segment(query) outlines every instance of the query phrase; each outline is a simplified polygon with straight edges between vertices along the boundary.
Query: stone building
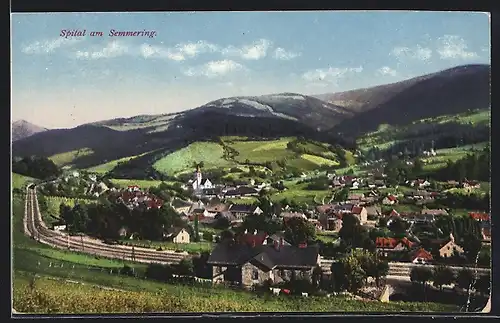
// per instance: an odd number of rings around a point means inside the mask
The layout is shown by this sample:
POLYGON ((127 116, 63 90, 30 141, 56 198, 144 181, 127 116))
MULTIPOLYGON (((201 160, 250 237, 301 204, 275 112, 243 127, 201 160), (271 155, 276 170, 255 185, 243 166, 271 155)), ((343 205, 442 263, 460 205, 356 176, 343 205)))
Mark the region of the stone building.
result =
POLYGON ((207 264, 212 265, 213 271, 213 283, 229 282, 240 285, 244 288, 249 288, 255 285, 261 284, 269 280, 274 283, 296 279, 312 279, 313 271, 316 266, 320 264, 319 250, 317 246, 309 246, 303 245, 299 247, 284 245, 283 240, 270 245, 262 245, 265 239, 261 239, 262 236, 256 235, 256 240, 246 239, 243 241, 227 240, 222 242, 217 245, 208 259, 207 264))

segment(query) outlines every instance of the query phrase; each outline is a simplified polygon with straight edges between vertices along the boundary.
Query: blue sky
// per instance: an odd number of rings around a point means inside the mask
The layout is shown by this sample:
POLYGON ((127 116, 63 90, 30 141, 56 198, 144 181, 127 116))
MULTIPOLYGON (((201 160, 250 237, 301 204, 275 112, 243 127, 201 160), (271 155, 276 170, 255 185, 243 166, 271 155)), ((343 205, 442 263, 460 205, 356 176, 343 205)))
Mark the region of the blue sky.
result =
POLYGON ((71 127, 84 123, 117 117, 174 112, 192 108, 222 97, 289 92, 312 94, 336 92, 394 82, 464 64, 490 63, 490 34, 489 17, 486 13, 435 12, 303 12, 97 13, 12 14, 12 120, 22 119, 51 128, 71 127), (109 35, 111 29, 118 31, 156 31, 155 37, 122 37, 109 35), (87 30, 84 37, 60 37, 63 30, 87 30), (90 31, 103 31, 103 37, 90 37, 90 31))

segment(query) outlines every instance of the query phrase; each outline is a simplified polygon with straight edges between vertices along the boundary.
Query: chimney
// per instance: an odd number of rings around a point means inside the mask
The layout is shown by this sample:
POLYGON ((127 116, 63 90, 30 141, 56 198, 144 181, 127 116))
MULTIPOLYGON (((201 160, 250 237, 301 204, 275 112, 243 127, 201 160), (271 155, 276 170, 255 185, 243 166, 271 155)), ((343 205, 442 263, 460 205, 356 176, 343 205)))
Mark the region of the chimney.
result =
POLYGON ((274 241, 274 246, 275 250, 279 251, 279 242, 278 241, 274 241))
POLYGON ((451 231, 449 236, 451 241, 454 242, 454 237, 452 233, 451 234, 451 231))
POLYGON ((244 234, 247 234, 248 232, 247 228, 244 232, 244 234))
POLYGON ((257 230, 254 230, 254 231, 253 235, 257 235, 257 230))

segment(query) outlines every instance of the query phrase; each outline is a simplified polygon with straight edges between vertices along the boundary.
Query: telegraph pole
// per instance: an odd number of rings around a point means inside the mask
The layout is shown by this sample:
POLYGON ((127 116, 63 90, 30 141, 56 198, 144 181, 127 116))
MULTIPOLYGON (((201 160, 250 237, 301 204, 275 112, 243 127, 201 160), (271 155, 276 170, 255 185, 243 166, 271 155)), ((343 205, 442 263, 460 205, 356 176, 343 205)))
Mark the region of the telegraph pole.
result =
POLYGON ((132 254, 131 255, 132 261, 135 261, 135 248, 132 244, 132 254))
POLYGON ((84 250, 84 246, 83 235, 80 235, 81 239, 82 249, 83 252, 84 250))

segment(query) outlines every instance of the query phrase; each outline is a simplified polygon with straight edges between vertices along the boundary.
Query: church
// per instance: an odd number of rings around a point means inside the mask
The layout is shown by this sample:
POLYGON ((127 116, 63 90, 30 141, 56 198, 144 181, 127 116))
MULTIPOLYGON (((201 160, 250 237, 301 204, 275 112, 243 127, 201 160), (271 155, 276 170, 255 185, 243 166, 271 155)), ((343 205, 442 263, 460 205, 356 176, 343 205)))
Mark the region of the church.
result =
POLYGON ((201 191, 204 189, 209 189, 213 188, 213 185, 209 179, 203 179, 202 173, 200 167, 198 166, 195 173, 194 174, 194 178, 192 184, 192 186, 193 190, 197 191, 201 191))

